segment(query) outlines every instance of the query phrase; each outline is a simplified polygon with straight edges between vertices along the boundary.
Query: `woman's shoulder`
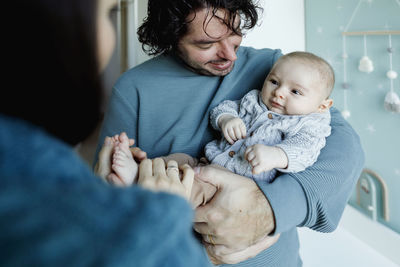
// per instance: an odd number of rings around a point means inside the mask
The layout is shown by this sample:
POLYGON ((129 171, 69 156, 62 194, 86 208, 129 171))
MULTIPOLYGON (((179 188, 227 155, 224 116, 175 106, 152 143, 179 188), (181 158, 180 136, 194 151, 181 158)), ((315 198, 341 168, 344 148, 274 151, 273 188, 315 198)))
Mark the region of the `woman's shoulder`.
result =
POLYGON ((47 133, 44 129, 19 119, 0 115, 0 169, 3 176, 17 176, 21 175, 29 179, 38 179, 38 182, 48 179, 61 179, 72 180, 81 179, 86 176, 92 175, 90 170, 85 163, 69 145, 47 133))

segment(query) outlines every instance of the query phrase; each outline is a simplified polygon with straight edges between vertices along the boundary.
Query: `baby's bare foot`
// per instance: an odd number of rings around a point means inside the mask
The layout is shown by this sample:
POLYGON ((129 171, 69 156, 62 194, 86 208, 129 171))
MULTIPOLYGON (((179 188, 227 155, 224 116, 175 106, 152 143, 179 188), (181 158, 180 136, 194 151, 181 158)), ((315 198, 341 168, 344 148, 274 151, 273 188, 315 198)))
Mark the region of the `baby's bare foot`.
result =
POLYGON ((125 133, 122 133, 119 137, 119 144, 116 145, 115 150, 113 156, 113 161, 112 168, 116 175, 111 175, 113 176, 108 178, 113 181, 114 184, 118 185, 122 185, 128 186, 133 184, 136 180, 138 172, 138 165, 133 158, 129 148, 129 140, 125 133), (118 179, 120 182, 119 184, 118 179))

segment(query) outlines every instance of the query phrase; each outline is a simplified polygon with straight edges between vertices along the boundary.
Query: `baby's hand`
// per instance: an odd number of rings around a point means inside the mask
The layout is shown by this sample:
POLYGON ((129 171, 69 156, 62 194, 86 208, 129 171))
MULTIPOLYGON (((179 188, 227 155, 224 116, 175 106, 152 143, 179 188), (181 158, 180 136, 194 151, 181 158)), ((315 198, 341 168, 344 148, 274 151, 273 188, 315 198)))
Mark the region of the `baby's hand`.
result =
POLYGON ((220 124, 222 132, 226 140, 231 144, 233 144, 238 140, 242 139, 246 137, 246 127, 243 121, 239 118, 231 116, 222 116, 220 120, 220 124))
POLYGON ((245 157, 253 168, 253 174, 259 174, 263 172, 268 171, 274 168, 275 168, 272 157, 273 157, 275 147, 268 146, 260 144, 256 144, 247 148, 245 152, 245 157))

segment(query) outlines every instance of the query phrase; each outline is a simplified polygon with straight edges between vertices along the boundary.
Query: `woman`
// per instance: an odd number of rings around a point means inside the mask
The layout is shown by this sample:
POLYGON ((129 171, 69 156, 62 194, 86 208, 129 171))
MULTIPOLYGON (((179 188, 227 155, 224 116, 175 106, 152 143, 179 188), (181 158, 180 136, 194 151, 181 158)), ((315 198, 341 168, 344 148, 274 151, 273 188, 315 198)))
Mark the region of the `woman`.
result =
MULTIPOLYGON (((75 153, 73 147, 91 134, 99 120, 102 95, 99 74, 107 64, 114 47, 114 33, 109 16, 116 4, 116 0, 22 0, 6 2, 3 10, 17 11, 15 22, 6 29, 5 52, 12 57, 5 59, 6 72, 3 90, 7 90, 7 97, 2 96, 0 102, 0 266, 205 266, 210 264, 192 234, 191 227, 192 212, 189 205, 183 198, 163 193, 153 193, 138 187, 114 188, 99 180, 75 153)), ((172 191, 184 196, 190 195, 190 186, 185 187, 179 180, 170 178, 162 160, 144 160, 140 167, 140 183, 153 190, 172 191)), ((182 170, 187 179, 193 179, 193 172, 187 168, 182 170)), ((177 162, 170 162, 171 167, 177 162)))

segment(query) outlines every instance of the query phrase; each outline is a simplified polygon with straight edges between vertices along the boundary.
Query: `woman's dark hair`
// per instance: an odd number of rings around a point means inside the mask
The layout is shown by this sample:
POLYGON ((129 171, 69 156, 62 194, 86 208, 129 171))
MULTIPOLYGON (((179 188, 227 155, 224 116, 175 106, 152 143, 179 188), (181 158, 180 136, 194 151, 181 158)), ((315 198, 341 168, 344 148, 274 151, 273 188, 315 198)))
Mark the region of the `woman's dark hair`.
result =
POLYGON ((41 127, 51 134, 72 145, 79 143, 92 133, 99 121, 101 114, 102 91, 97 58, 97 0, 19 0, 17 1, 6 1, 3 6, 4 10, 12 12, 15 16, 11 25, 4 25, 5 31, 3 35, 3 51, 6 55, 2 65, 6 73, 3 83, 3 94, 0 98, 0 113, 19 118, 41 127))
POLYGON ((227 16, 224 20, 228 27, 237 34, 242 34, 242 30, 247 30, 252 28, 256 25, 258 18, 258 11, 262 9, 252 0, 149 0, 147 16, 137 32, 144 51, 150 55, 155 55, 175 50, 179 41, 187 32, 187 26, 190 21, 187 21, 188 15, 193 12, 205 8, 209 9, 209 15, 205 20, 203 24, 203 29, 206 30, 207 24, 216 13, 218 9, 223 9, 227 11, 227 16), (238 29, 235 23, 235 18, 239 15, 242 21, 238 29))

